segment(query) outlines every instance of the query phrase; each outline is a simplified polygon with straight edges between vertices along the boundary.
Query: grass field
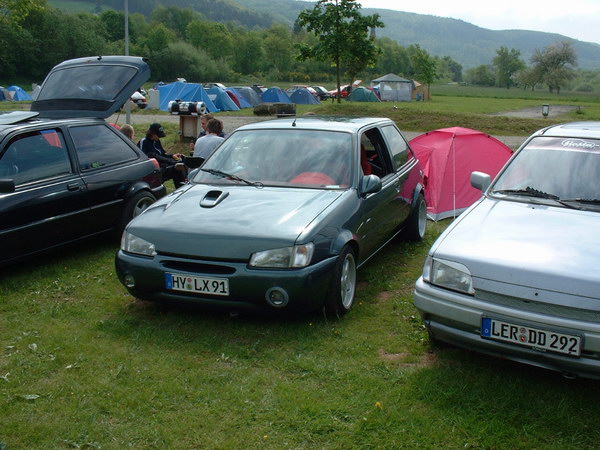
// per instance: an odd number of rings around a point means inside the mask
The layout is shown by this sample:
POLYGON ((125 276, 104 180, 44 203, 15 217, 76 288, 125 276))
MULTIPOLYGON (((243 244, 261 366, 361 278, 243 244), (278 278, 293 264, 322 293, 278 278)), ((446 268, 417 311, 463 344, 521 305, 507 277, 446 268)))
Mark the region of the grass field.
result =
POLYGON ((600 408, 594 400, 600 393, 599 383, 585 380, 568 381, 553 373, 448 347, 432 347, 412 302, 412 289, 430 245, 448 223, 430 224, 425 243, 394 242, 360 271, 356 308, 340 321, 328 321, 318 315, 287 318, 232 316, 222 312, 208 312, 190 306, 143 303, 129 296, 116 279, 113 261, 117 245, 111 238, 95 240, 1 271, 0 285, 0 448, 8 450, 26 448, 137 448, 310 449, 485 448, 492 449, 533 448, 568 449, 597 448, 600 436, 597 424, 600 408))
MULTIPOLYGON (((432 346, 412 301, 412 290, 430 245, 449 222, 431 223, 425 243, 394 242, 360 271, 356 308, 340 321, 329 321, 318 315, 288 318, 249 316, 206 311, 187 305, 149 304, 131 298, 117 280, 114 268, 115 240, 101 238, 3 270, 0 274, 0 449, 43 448, 106 448, 338 449, 459 448, 511 449, 515 448, 588 449, 598 448, 600 407, 593 400, 600 392, 597 381, 562 379, 558 374, 449 347, 432 346)), ((524 135, 550 123, 579 119, 600 119, 600 108, 595 101, 579 99, 583 114, 547 119, 513 119, 488 114, 540 105, 540 99, 465 96, 443 94, 428 102, 397 104, 324 104, 316 107, 298 106, 298 112, 390 116, 405 130, 424 130, 460 125, 504 135, 524 135)), ((170 145, 177 140, 177 125, 166 125, 170 145)))

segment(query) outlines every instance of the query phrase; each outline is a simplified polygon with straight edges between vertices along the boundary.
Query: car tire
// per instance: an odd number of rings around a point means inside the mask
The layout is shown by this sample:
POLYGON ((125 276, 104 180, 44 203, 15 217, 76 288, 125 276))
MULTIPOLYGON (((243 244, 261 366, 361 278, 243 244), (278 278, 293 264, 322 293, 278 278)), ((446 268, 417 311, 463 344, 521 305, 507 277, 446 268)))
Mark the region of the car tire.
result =
POLYGON ((123 211, 117 232, 121 235, 128 223, 156 201, 155 195, 147 191, 140 191, 128 200, 123 211))
POLYGON ((416 241, 422 241, 425 235, 427 226, 427 206, 423 195, 421 192, 416 201, 415 206, 406 224, 403 235, 407 240, 416 241))
POLYGON ((353 306, 355 297, 357 280, 356 275, 356 257, 354 252, 350 246, 346 245, 341 251, 334 269, 334 274, 329 292, 324 305, 324 312, 327 317, 335 318, 339 318, 347 313, 353 306))

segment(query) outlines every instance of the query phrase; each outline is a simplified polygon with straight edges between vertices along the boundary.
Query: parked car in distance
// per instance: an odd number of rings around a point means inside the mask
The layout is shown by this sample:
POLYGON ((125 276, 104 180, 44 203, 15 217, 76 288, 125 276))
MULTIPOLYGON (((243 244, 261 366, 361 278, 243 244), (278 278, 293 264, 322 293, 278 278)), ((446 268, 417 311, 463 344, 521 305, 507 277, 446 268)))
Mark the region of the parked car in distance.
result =
POLYGON ((433 245, 426 260, 422 276, 416 283, 414 301, 433 339, 489 354, 558 371, 570 377, 575 375, 600 378, 600 251, 598 235, 600 227, 600 122, 579 122, 547 127, 533 134, 513 156, 491 185, 489 175, 478 172, 472 174, 471 185, 484 191, 484 196, 446 229, 433 245))
MULTIPOLYGON (((341 96, 343 98, 347 98, 351 91, 351 86, 349 85, 342 85, 344 86, 340 86, 341 96)), ((337 98, 338 96, 338 89, 334 89, 329 91, 329 93, 330 97, 337 98)))
POLYGON ((149 159, 119 131, 104 120, 123 105, 131 95, 149 76, 149 67, 143 58, 115 56, 84 58, 66 61, 53 68, 42 85, 37 99, 32 103, 31 111, 14 111, 0 114, 0 264, 7 264, 59 246, 112 230, 122 230, 129 221, 166 192, 161 180, 157 161, 149 159))
POLYGON ((230 135, 191 178, 189 184, 154 204, 127 226, 116 260, 117 276, 133 296, 148 300, 185 300, 201 304, 222 306, 233 310, 310 311, 324 308, 330 316, 340 316, 350 310, 354 302, 357 270, 400 231, 412 239, 422 239, 426 228, 426 210, 421 166, 394 121, 388 119, 310 116, 261 122, 241 127, 230 135))
POLYGON ((312 87, 315 91, 317 95, 320 100, 325 100, 331 98, 331 95, 327 89, 322 86, 312 86, 312 87))
POLYGON ((315 98, 319 98, 317 91, 312 87, 311 86, 303 85, 295 85, 285 90, 288 95, 291 95, 294 91, 298 89, 303 88, 307 89, 315 98))
POLYGON ((138 90, 133 93, 130 98, 131 102, 136 105, 139 109, 145 109, 147 106, 147 99, 145 95, 141 92, 138 90))

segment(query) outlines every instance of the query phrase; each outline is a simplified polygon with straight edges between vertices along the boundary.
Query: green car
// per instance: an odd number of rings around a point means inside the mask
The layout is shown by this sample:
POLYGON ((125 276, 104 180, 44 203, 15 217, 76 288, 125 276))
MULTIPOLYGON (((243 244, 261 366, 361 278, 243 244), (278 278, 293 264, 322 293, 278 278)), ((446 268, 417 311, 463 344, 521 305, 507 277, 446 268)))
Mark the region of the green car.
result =
POLYGON ((116 259, 118 277, 132 295, 141 299, 163 301, 183 300, 237 310, 310 311, 324 309, 327 314, 339 317, 350 310, 354 302, 356 286, 356 270, 400 232, 413 239, 423 239, 426 227, 426 209, 423 187, 423 175, 419 162, 393 121, 384 118, 310 117, 260 122, 239 128, 189 177, 189 183, 150 207, 127 225, 116 259))

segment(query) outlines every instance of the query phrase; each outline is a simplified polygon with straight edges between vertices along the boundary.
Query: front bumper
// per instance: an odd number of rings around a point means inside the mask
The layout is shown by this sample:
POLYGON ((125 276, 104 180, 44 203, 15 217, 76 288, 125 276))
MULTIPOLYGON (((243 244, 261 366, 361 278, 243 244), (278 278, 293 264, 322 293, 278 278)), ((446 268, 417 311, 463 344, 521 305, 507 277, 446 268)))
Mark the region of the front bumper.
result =
POLYGON ((118 277, 132 295, 138 298, 154 301, 186 301, 213 307, 221 307, 232 310, 261 311, 312 311, 321 308, 331 286, 337 255, 313 265, 300 269, 275 270, 271 269, 252 269, 244 262, 221 262, 197 260, 159 255, 149 258, 132 255, 119 250, 116 256, 116 269, 118 277), (222 296, 167 290, 164 275, 169 272, 194 276, 227 278, 229 282, 229 296, 222 296), (267 302, 266 293, 272 288, 279 288, 285 291, 289 299, 285 307, 276 308, 267 302), (135 281, 135 287, 126 287, 124 280, 126 275, 132 276, 135 281))
POLYGON ((414 303, 421 315, 431 335, 435 339, 468 349, 536 366, 589 378, 600 378, 600 324, 596 323, 547 315, 483 301, 477 298, 433 286, 420 279, 416 282, 414 294, 414 303), (559 329, 583 336, 583 346, 581 356, 575 357, 535 350, 528 347, 481 338, 481 325, 483 316, 500 318, 510 321, 544 329, 559 329))

